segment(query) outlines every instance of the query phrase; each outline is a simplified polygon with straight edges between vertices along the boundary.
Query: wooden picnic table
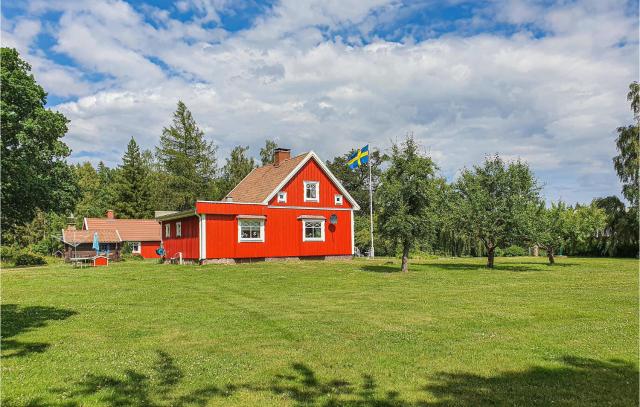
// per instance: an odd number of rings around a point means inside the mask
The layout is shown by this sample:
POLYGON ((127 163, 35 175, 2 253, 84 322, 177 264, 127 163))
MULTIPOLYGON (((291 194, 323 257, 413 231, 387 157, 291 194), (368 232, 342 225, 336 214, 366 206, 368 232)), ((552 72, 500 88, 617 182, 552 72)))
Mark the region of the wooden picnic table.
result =
POLYGON ((72 261, 73 267, 78 267, 83 268, 89 266, 90 266, 94 259, 94 257, 79 257, 75 258, 70 258, 71 263, 72 261))

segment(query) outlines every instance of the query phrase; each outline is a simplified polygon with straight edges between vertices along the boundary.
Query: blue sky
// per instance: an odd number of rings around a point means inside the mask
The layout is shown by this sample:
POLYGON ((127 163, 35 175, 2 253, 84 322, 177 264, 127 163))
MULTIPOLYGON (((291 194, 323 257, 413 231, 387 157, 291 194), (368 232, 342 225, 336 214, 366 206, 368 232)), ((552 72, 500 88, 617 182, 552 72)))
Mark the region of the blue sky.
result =
POLYGON ((630 123, 631 115, 625 97, 628 84, 638 78, 638 2, 620 1, 391 1, 387 0, 263 1, 200 0, 127 2, 114 0, 76 1, 52 0, 2 1, 2 44, 19 50, 49 94, 48 106, 64 113, 71 121, 66 141, 73 150, 72 161, 101 161, 117 166, 128 139, 133 136, 146 148, 154 148, 179 99, 187 104, 208 137, 219 146, 218 158, 222 161, 233 145, 248 145, 255 156, 267 137, 297 152, 314 150, 327 159, 365 143, 381 149, 412 131, 449 179, 454 179, 458 169, 480 162, 486 154, 499 153, 509 159, 527 159, 545 187, 547 198, 586 202, 597 196, 619 194, 619 185, 610 159, 615 153, 615 127, 630 123))

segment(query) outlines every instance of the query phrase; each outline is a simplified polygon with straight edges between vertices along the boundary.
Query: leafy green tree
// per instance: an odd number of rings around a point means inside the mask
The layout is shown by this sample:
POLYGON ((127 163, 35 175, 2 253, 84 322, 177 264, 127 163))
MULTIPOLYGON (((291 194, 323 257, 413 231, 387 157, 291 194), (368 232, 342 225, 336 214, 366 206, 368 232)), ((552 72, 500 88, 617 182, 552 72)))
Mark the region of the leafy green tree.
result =
POLYGON ((551 203, 551 207, 547 208, 543 205, 541 205, 536 224, 536 235, 532 240, 540 247, 546 251, 549 262, 552 266, 555 262, 555 251, 567 245, 572 236, 572 230, 574 223, 573 209, 569 207, 563 202, 551 203))
POLYGON ((444 181, 437 173, 438 169, 430 157, 425 156, 420 153, 418 144, 412 136, 408 136, 401 145, 394 143, 391 148, 390 165, 387 171, 382 174, 381 181, 376 194, 376 201, 379 208, 378 217, 378 229, 382 236, 402 246, 402 259, 401 272, 408 272, 408 259, 410 251, 416 243, 430 240, 437 221, 438 207, 440 203, 444 181))
POLYGON ((220 181, 220 191, 222 191, 224 197, 244 178, 255 168, 255 164, 254 159, 247 156, 246 153, 248 151, 249 147, 236 146, 230 153, 230 157, 226 159, 226 162, 222 170, 222 175, 220 181))
POLYGON ((173 117, 172 125, 163 129, 159 147, 156 148, 156 157, 161 170, 166 175, 158 186, 162 188, 172 209, 183 210, 192 207, 196 199, 213 199, 217 194, 215 189, 216 171, 216 147, 213 143, 206 140, 203 132, 197 125, 191 113, 183 102, 179 101, 173 117))
POLYGON ((16 234, 14 243, 16 246, 25 247, 34 252, 43 255, 51 255, 57 250, 62 250, 63 246, 61 239, 62 229, 66 228, 66 217, 52 212, 48 213, 42 211, 38 209, 33 219, 28 224, 16 226, 16 234))
POLYGON ((101 180, 99 174, 90 162, 85 162, 74 166, 75 177, 79 187, 80 193, 80 198, 76 205, 75 214, 80 217, 98 217, 104 215, 107 208, 105 204, 101 199, 101 180))
MULTIPOLYGON (((368 165, 363 165, 355 169, 348 168, 348 162, 349 158, 356 150, 353 150, 341 156, 334 157, 332 161, 327 161, 326 163, 331 172, 340 180, 342 184, 349 193, 363 209, 360 211, 355 212, 354 227, 355 237, 355 245, 360 251, 367 250, 371 247, 370 243, 369 204, 369 172, 368 165)), ((370 157, 372 177, 372 186, 374 195, 377 190, 383 170, 382 169, 382 164, 390 158, 384 154, 381 154, 379 150, 374 150, 370 148, 370 157)), ((385 250, 380 250, 394 245, 389 242, 384 241, 384 237, 380 236, 374 239, 375 250, 377 254, 385 252, 385 250)), ((374 219, 374 235, 378 236, 377 229, 377 221, 374 219)), ((374 217, 376 219, 377 203, 374 201, 374 217)))
POLYGON ((265 145, 260 151, 261 165, 264 166, 268 164, 272 164, 273 160, 274 152, 277 147, 277 143, 274 141, 269 139, 265 141, 265 145))
POLYGON ((602 234, 606 226, 606 213, 600 208, 593 204, 591 205, 576 205, 572 213, 572 221, 570 229, 569 246, 573 252, 589 252, 589 248, 597 246, 597 241, 598 235, 602 234))
POLYGON ((627 98, 630 103, 634 116, 635 124, 627 126, 622 126, 617 129, 618 135, 616 142, 616 146, 619 153, 613 160, 616 171, 623 185, 623 194, 633 207, 637 207, 639 200, 639 188, 638 184, 639 180, 638 174, 640 163, 639 156, 640 158, 640 86, 637 82, 633 82, 629 87, 630 89, 627 98))
POLYGON ((637 256, 638 252, 638 236, 640 232, 637 217, 637 212, 633 208, 626 208, 625 204, 616 196, 610 196, 593 200, 592 205, 603 210, 606 218, 606 223, 603 232, 599 237, 598 242, 598 254, 602 253, 611 256, 637 256))
POLYGON ((148 176, 148 167, 144 161, 138 145, 133 137, 129 142, 116 178, 115 188, 116 202, 115 209, 118 217, 125 218, 149 218, 153 215, 150 201, 151 195, 148 176))
POLYGON ((540 201, 540 188, 528 165, 520 161, 506 164, 498 155, 487 158, 482 166, 474 166, 473 170, 464 169, 455 186, 458 196, 455 208, 457 225, 471 237, 479 239, 483 242, 488 258, 487 267, 494 268, 495 249, 499 248, 503 249, 511 245, 526 242, 532 235, 532 227, 540 201))
POLYGON ((0 98, 0 129, 2 136, 0 140, 0 153, 2 158, 0 196, 2 204, 0 222, 4 234, 17 225, 24 224, 32 219, 38 210, 44 211, 65 212, 73 209, 78 195, 78 188, 73 178, 73 171, 66 161, 71 151, 61 139, 66 133, 68 120, 60 113, 45 108, 47 94, 30 73, 31 66, 21 58, 15 49, 2 47, 0 57, 0 72, 2 92, 0 98))

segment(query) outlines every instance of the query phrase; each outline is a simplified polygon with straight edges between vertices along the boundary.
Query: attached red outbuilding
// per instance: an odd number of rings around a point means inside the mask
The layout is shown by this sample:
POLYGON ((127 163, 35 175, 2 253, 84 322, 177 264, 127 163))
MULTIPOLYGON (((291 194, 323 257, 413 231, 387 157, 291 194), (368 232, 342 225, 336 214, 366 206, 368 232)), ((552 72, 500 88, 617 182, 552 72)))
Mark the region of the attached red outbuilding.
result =
POLYGON ((198 201, 194 209, 160 217, 163 247, 168 258, 181 257, 188 260, 206 261, 238 261, 255 259, 350 257, 354 251, 354 210, 358 210, 359 206, 316 154, 311 152, 291 158, 287 149, 276 149, 274 163, 255 169, 246 177, 221 201, 198 201))

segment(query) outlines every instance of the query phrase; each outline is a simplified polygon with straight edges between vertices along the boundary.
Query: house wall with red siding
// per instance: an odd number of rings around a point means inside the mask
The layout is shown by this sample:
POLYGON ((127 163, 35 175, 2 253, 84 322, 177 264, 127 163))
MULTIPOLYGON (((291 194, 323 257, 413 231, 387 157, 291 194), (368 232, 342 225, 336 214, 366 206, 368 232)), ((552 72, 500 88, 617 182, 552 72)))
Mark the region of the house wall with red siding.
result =
POLYGON ((162 222, 162 240, 165 253, 165 257, 170 258, 174 257, 177 253, 181 252, 184 259, 199 259, 199 219, 196 215, 180 219, 167 221, 162 222), (181 229, 182 233, 180 237, 176 237, 176 223, 181 222, 181 229), (170 224, 170 236, 166 237, 165 226, 170 224))
MULTIPOLYGON (((236 215, 228 214, 224 215, 216 214, 206 215, 206 258, 250 258, 352 255, 351 216, 351 211, 264 208, 265 222, 265 242, 238 242, 238 220, 236 215), (297 218, 302 215, 325 216, 325 240, 321 242, 303 242, 303 221, 297 218), (332 214, 337 215, 338 221, 336 225, 331 225, 329 220, 332 214)), ((252 206, 244 210, 240 210, 239 214, 252 215, 257 208, 252 206)))
POLYGON ((343 196, 343 205, 335 205, 334 198, 336 194, 342 194, 337 187, 312 158, 300 170, 282 189, 281 191, 287 192, 287 203, 277 203, 277 194, 270 200, 269 205, 278 206, 299 206, 329 208, 352 208, 351 203, 343 196), (319 181, 320 192, 319 197, 319 202, 304 201, 304 181, 319 181))
POLYGON ((160 246, 160 242, 158 241, 155 242, 151 241, 142 241, 141 244, 140 253, 142 257, 146 259, 153 258, 157 258, 161 257, 156 253, 156 251, 160 246))

